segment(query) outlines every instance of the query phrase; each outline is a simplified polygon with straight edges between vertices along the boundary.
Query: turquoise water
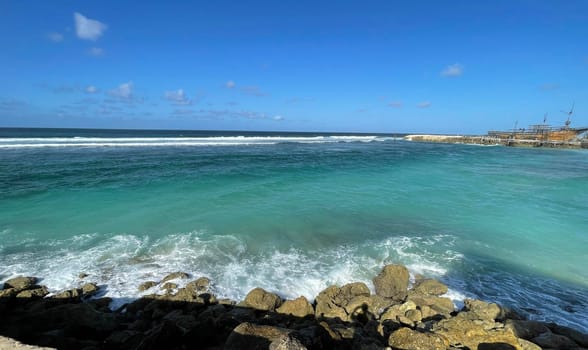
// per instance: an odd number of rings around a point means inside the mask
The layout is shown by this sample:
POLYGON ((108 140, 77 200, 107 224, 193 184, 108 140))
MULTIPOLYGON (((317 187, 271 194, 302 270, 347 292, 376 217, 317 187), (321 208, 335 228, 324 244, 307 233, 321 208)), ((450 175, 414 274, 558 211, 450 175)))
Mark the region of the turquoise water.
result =
POLYGON ((477 297, 515 307, 531 318, 553 320, 588 332, 588 152, 584 150, 558 150, 410 143, 386 135, 351 135, 146 131, 32 130, 0 129, 0 281, 18 274, 42 276, 52 292, 77 284, 80 271, 90 274, 89 279, 105 286, 107 294, 119 304, 138 295, 137 284, 179 270, 212 278, 216 295, 239 299, 257 285, 290 298, 302 295, 312 298, 328 285, 370 280, 385 263, 405 263, 413 275, 419 273, 440 279, 449 285, 451 298, 477 297))

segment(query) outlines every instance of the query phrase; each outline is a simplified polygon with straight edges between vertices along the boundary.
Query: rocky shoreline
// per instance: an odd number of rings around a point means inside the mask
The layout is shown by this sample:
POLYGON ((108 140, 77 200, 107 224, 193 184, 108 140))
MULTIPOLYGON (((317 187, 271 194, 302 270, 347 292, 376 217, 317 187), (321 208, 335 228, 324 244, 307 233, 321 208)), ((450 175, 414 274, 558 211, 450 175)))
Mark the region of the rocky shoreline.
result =
POLYGON ((319 293, 312 304, 304 296, 293 300, 284 300, 275 294, 256 287, 241 302, 217 298, 209 291, 210 281, 203 277, 192 280, 179 289, 177 282, 190 280, 191 276, 182 272, 171 273, 160 281, 148 281, 137 287, 141 290, 161 289, 165 294, 153 294, 142 297, 114 311, 109 309, 110 298, 99 297, 100 287, 91 282, 53 295, 33 277, 19 277, 6 281, 0 293, 0 349, 31 349, 4 337, 15 339, 22 343, 58 349, 270 349, 274 350, 331 349, 513 349, 524 350, 547 349, 588 349, 588 335, 557 324, 525 320, 507 307, 467 298, 462 309, 456 310, 452 301, 444 296, 448 287, 438 281, 417 276, 413 285, 409 287, 409 272, 403 265, 386 265, 374 280, 375 294, 362 282, 329 287, 319 293))

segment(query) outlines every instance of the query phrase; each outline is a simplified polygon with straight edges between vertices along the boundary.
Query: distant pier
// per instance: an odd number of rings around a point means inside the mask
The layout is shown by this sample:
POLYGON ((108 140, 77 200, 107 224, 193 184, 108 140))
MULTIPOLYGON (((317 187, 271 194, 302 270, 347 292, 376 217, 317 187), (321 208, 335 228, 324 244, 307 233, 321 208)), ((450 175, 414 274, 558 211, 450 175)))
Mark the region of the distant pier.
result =
POLYGON ((520 139, 508 138, 503 138, 485 135, 486 136, 474 135, 434 135, 416 134, 414 135, 407 135, 403 138, 408 141, 440 143, 466 144, 481 145, 498 145, 514 147, 536 147, 553 148, 576 149, 585 148, 583 149, 588 149, 588 139, 569 141, 543 140, 520 139))

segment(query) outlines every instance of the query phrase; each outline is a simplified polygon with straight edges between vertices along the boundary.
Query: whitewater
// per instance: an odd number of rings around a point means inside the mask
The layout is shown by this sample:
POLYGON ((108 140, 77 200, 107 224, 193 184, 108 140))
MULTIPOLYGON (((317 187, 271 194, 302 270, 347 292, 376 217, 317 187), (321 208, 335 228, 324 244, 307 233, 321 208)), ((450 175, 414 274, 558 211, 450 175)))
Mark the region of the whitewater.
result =
POLYGON ((261 287, 291 299, 301 295, 312 298, 328 285, 370 280, 387 262, 407 265, 413 278, 416 274, 437 278, 450 286, 450 295, 458 305, 467 296, 509 305, 532 319, 548 320, 588 331, 588 257, 585 252, 588 242, 588 152, 581 150, 522 149, 404 142, 396 135, 167 131, 31 129, 0 129, 0 282, 17 275, 40 276, 53 293, 79 283, 79 273, 88 273, 88 280, 104 286, 104 295, 114 298, 113 308, 141 295, 136 286, 148 280, 157 280, 173 270, 211 278, 215 295, 241 300, 251 288, 261 287))

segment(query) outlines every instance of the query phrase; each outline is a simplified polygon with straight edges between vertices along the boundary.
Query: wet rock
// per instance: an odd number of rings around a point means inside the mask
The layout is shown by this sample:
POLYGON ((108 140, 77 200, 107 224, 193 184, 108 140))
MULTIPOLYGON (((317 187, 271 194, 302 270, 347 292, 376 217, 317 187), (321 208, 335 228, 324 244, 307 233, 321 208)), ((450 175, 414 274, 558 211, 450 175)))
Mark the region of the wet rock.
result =
POLYGON ((163 278, 161 282, 162 284, 168 281, 176 279, 185 279, 189 278, 189 274, 186 274, 188 273, 177 271, 179 272, 174 272, 169 274, 163 278))
POLYGON ((567 327, 562 326, 552 323, 546 324, 552 332, 556 334, 563 335, 569 338, 579 345, 585 348, 588 348, 588 335, 567 327))
POLYGON ((261 288, 255 288, 249 292, 245 298, 244 302, 246 305, 255 309, 266 311, 273 311, 281 305, 281 300, 279 296, 273 293, 268 292, 261 288))
POLYGON ((237 326, 230 334, 226 341, 224 348, 226 350, 239 349, 237 350, 258 349, 268 349, 271 343, 284 337, 288 337, 294 331, 292 330, 278 327, 263 325, 258 325, 248 322, 244 322, 237 326))
POLYGON ((138 291, 142 292, 151 288, 157 285, 158 283, 154 281, 148 281, 141 283, 138 287, 138 291))
POLYGON ((17 294, 16 293, 16 298, 42 298, 49 294, 48 289, 44 286, 37 286, 35 287, 31 287, 34 289, 29 289, 21 291, 17 294))
POLYGON ((436 334, 420 332, 404 327, 393 332, 388 339, 388 344, 395 349, 408 350, 430 349, 433 350, 443 350, 449 347, 449 341, 442 336, 436 334))
POLYGON ((404 301, 407 295, 407 291, 409 280, 409 273, 407 268, 401 265, 386 265, 380 273, 373 280, 375 288, 376 294, 386 298, 390 298, 399 301, 404 301))
POLYGON ((312 306, 304 296, 299 297, 293 300, 287 300, 278 308, 276 310, 277 313, 289 315, 302 318, 310 315, 314 315, 314 309, 312 306))
POLYGON ((535 344, 530 341, 520 338, 519 337, 518 341, 520 345, 522 350, 542 350, 542 348, 536 344, 535 344))
POLYGON ((24 290, 31 289, 37 283, 38 279, 35 277, 28 277, 20 276, 7 280, 4 284, 4 289, 14 288, 15 290, 19 292, 24 290))
POLYGON ((511 330, 517 337, 529 340, 534 338, 545 332, 550 332, 550 329, 543 323, 538 321, 516 320, 507 320, 505 323, 505 328, 511 330))
POLYGON ((442 283, 436 280, 432 279, 423 279, 410 291, 416 294, 424 295, 429 296, 440 296, 448 292, 448 287, 442 283))
POLYGON ((87 273, 83 273, 83 272, 79 274, 78 277, 79 279, 83 279, 89 276, 87 273))
POLYGON ((556 349, 571 349, 578 348, 578 344, 573 341, 567 337, 562 335, 551 333, 553 332, 545 332, 534 338, 531 341, 536 344, 543 348, 556 349))

